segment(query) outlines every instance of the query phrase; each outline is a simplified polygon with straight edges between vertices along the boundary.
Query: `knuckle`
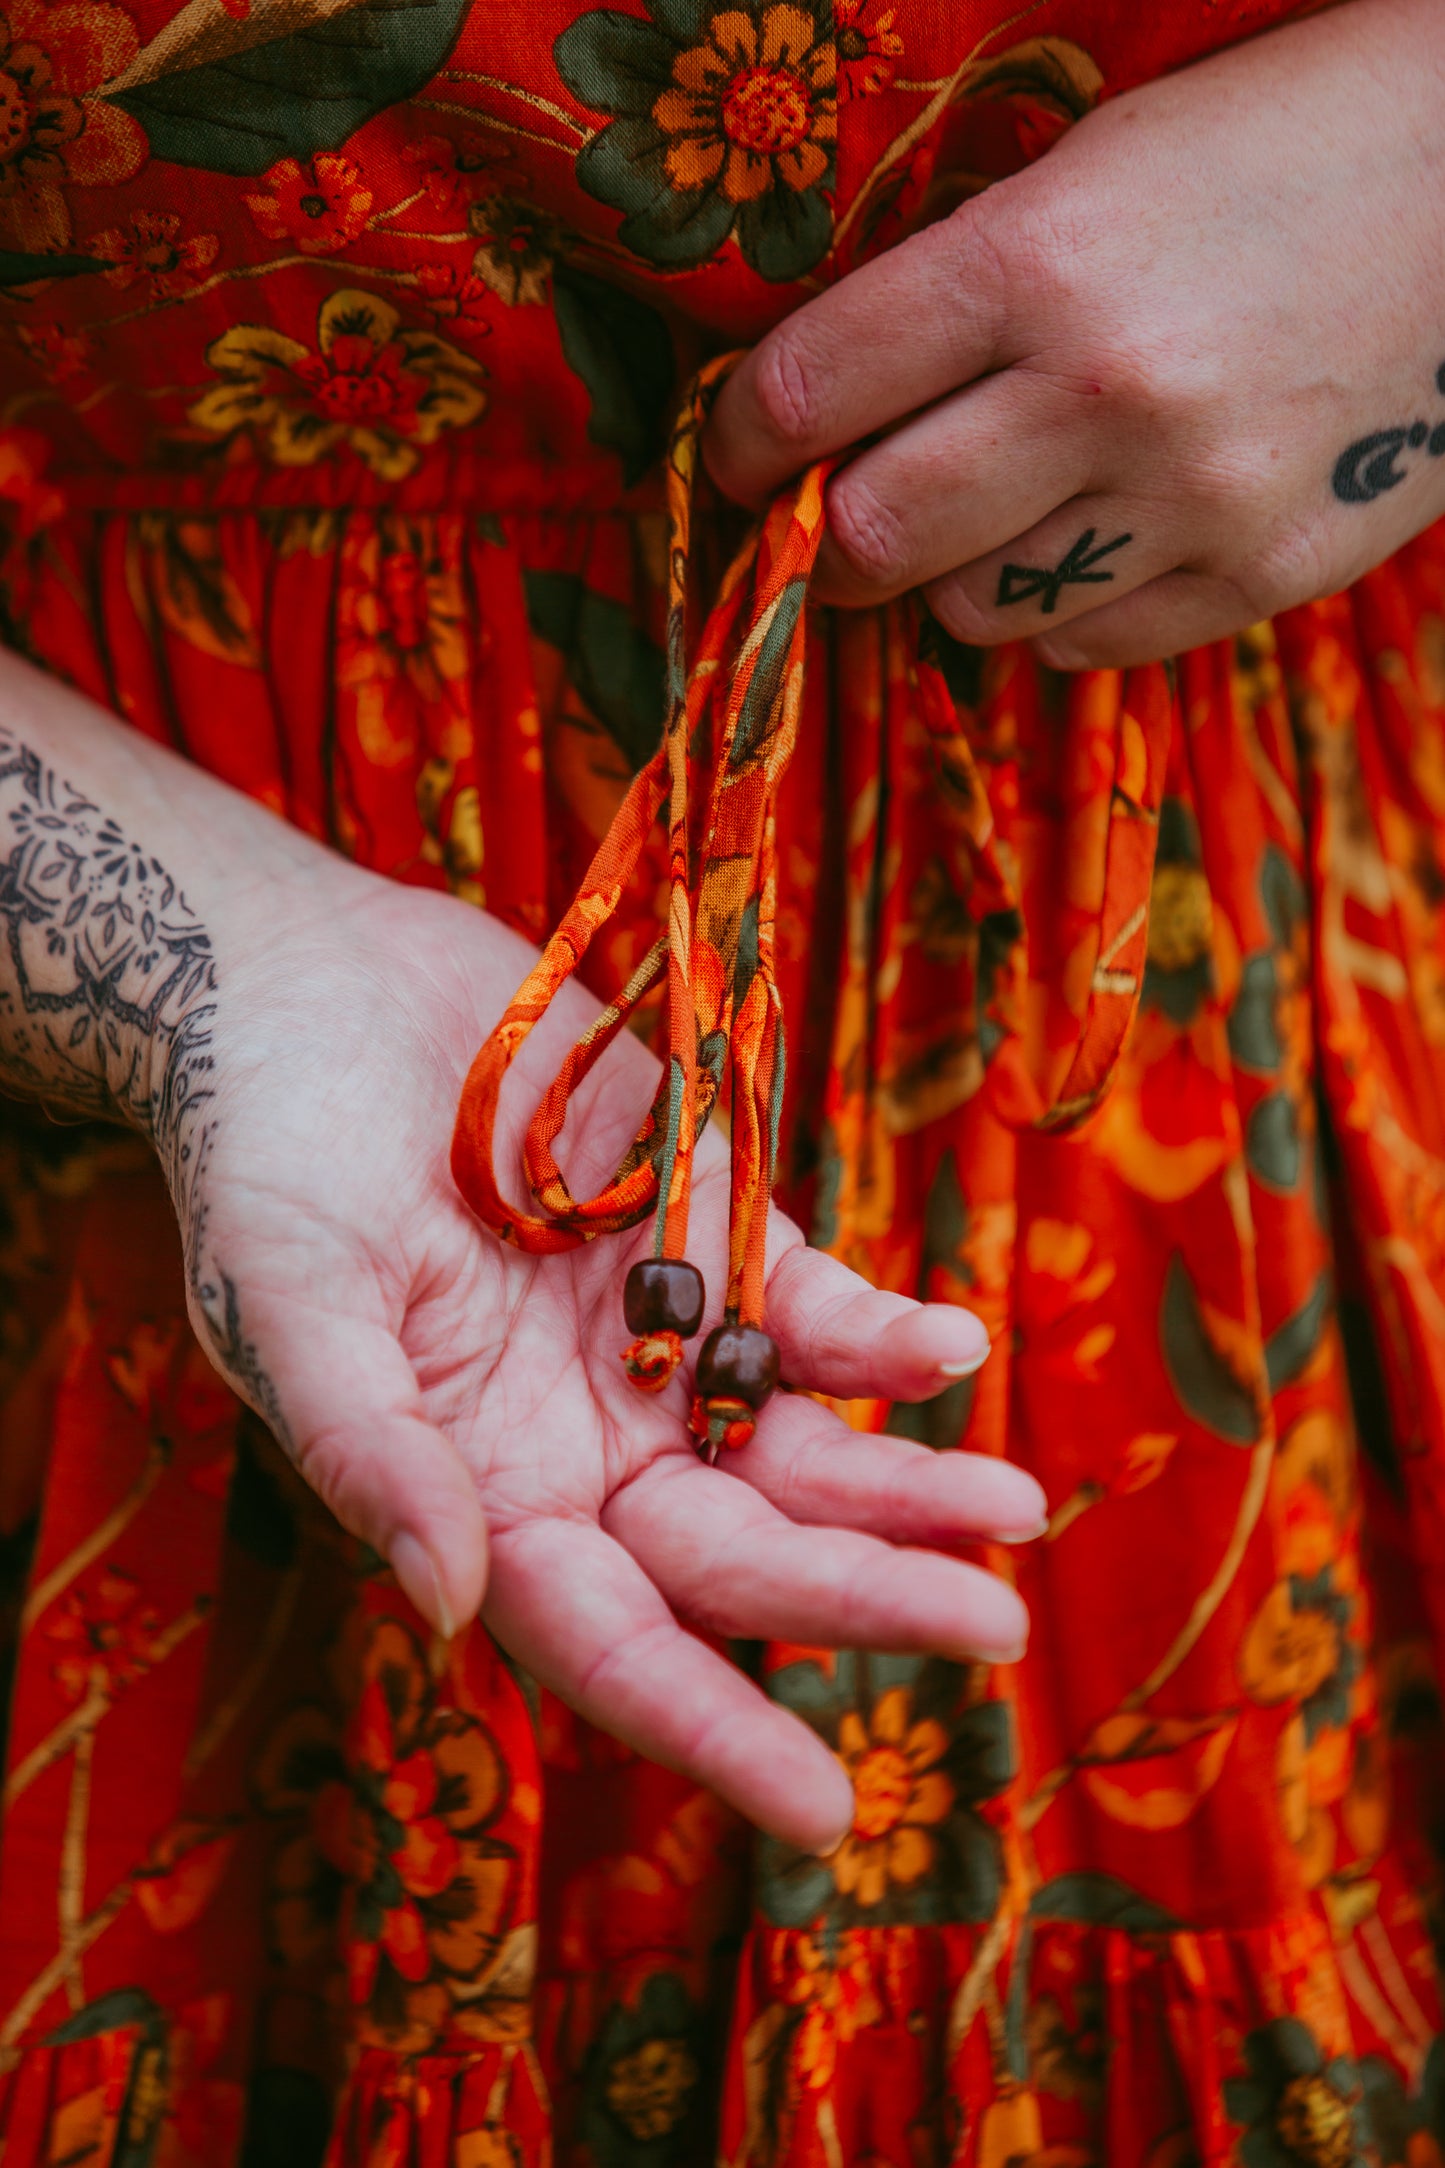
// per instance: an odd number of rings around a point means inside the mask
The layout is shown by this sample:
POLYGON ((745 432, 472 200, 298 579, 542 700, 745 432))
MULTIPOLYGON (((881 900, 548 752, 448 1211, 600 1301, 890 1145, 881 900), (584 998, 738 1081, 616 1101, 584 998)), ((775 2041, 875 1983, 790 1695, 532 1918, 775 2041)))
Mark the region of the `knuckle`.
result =
POLYGON ((901 520, 867 483, 845 474, 829 491, 828 508, 829 533, 848 570, 869 587, 901 587, 908 584, 909 553, 907 532, 901 520))
POLYGON ((1278 532, 1254 558, 1243 573, 1230 580, 1252 622, 1324 596, 1338 583, 1331 576, 1323 535, 1313 523, 1295 520, 1278 532))
POLYGON ((818 374, 805 351, 802 335, 786 325, 767 338, 758 352, 753 388, 758 409, 767 428, 784 445, 801 452, 818 437, 823 411, 818 374))
POLYGON ((925 587, 924 597, 932 613, 950 636, 964 645, 986 647, 998 644, 1015 635, 1002 627, 996 615, 974 600, 958 576, 950 576, 925 587))

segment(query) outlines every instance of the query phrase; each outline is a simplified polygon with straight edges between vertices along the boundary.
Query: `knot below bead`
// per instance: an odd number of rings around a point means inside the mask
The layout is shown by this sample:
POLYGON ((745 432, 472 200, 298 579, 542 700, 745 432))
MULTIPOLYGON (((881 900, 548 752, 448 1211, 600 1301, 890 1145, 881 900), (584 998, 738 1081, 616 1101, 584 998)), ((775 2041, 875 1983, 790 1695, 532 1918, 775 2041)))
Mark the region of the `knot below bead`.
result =
POLYGON ((740 1449, 752 1439, 756 1428, 756 1413, 752 1406, 740 1397, 719 1395, 707 1396, 699 1395, 694 1398, 689 1423, 699 1454, 713 1462, 721 1449, 740 1449))
POLYGON ((660 1392, 670 1382, 682 1360, 683 1352, 682 1339, 675 1330, 659 1329, 639 1336, 623 1350, 621 1358, 629 1379, 643 1391, 660 1392))

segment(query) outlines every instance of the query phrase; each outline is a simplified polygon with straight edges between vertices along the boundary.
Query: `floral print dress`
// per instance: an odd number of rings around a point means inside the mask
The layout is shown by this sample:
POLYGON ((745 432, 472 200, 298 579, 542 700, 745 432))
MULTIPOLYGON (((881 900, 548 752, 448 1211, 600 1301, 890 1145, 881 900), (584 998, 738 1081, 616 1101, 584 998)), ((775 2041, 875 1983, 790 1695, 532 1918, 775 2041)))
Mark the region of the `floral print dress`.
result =
MULTIPOLYGON (((945 2168, 1440 2168, 1445 2145, 1433 1840, 1445 1820, 1438 1673, 1445 1616, 1445 536, 1432 532, 1344 594, 1162 667, 1055 679, 1023 653, 933 643, 1015 884, 1028 954, 1009 1064, 987 1002, 1000 924, 974 909, 969 841, 916 708, 913 639, 897 611, 814 618, 800 745, 781 800, 778 958, 797 1059, 783 1132, 784 1197, 818 1241, 884 1285, 972 1306, 995 1341, 986 1370, 922 1408, 849 1411, 933 1447, 1010 1453, 1047 1487, 1049 1536, 1011 1563, 1036 1619, 1030 1656, 1007 1670, 782 1645, 737 1654, 841 1758, 857 1800, 850 1834, 822 1861, 755 1838, 711 1797, 578 1723, 474 1627, 443 1647, 312 1500, 191 1339, 169 1206, 145 1153, 124 1135, 6 1108, 0 1128, 0 1555, 9 1738, 0 1851, 0 2156, 6 2168, 534 2168, 945 2168), (1073 1134, 1040 1127, 1090 1002, 1125 977, 1138 1009, 1107 1095, 1073 1134), (1158 853, 1119 942, 1110 809, 1153 789, 1158 853)), ((1292 13, 1288 0, 734 0, 129 0, 7 0, 0 30, 0 604, 8 643, 366 867, 485 906, 535 938, 553 924, 660 729, 667 543, 657 458, 689 370, 1050 145, 1097 101, 1292 13)), ((667 866, 660 831, 592 975, 614 989, 651 944, 667 866)), ((714 505, 693 536, 704 574, 736 520, 714 505)))

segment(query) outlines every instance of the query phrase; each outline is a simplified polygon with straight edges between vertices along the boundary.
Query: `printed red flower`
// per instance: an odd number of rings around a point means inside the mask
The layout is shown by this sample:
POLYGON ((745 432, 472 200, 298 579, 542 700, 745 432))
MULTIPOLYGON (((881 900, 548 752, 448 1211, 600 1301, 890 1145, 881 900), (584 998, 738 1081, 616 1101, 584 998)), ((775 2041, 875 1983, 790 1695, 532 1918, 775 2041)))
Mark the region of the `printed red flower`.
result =
POLYGON ((440 135, 425 136, 403 148, 403 159, 419 168, 419 179, 433 207, 447 216, 464 217, 471 203, 485 190, 495 189, 503 175, 505 153, 487 143, 482 137, 469 133, 459 141, 440 135))
POLYGON ((405 327, 391 303, 361 291, 344 289, 328 294, 318 313, 317 346, 312 350, 270 325, 236 324, 208 347, 207 359, 221 379, 188 409, 190 421, 198 427, 227 437, 243 429, 261 433, 270 457, 280 465, 308 465, 343 443, 386 480, 399 480, 415 468, 419 447, 476 419, 485 403, 478 362, 428 329, 405 327))
POLYGON ((193 287, 218 254, 219 240, 213 233, 181 238, 181 219, 175 212, 143 211, 132 214, 124 226, 93 235, 87 245, 92 255, 109 261, 111 267, 103 274, 109 284, 124 290, 140 278, 144 278, 154 299, 169 299, 193 287))
MULTIPOLYGON (((257 1776, 258 1794, 273 1812, 310 1806, 310 1830, 283 1848, 276 1862, 273 1928, 281 1955, 294 1965, 313 1961, 338 1925, 348 1960, 350 1995, 361 2039, 409 2054, 428 2050, 449 2030, 481 2016, 485 1988, 495 1972, 516 1895, 516 1854, 490 1833, 507 1802, 508 1772, 489 1730, 465 1710, 440 1706, 416 1635, 395 1620, 374 1622, 363 1661, 364 1683, 344 1755, 321 1710, 297 1708, 268 1743, 257 1776)), ((486 2022, 502 2022, 502 2006, 493 2002, 486 2022)))
POLYGON ((896 9, 879 5, 881 0, 835 0, 834 17, 838 67, 838 92, 843 99, 872 95, 887 88, 895 76, 897 59, 903 54, 903 40, 893 29, 896 9))
POLYGON ((276 163, 261 177, 264 193, 248 194, 244 200, 258 228, 268 239, 290 241, 305 254, 333 254, 355 240, 366 226, 374 198, 354 163, 333 153, 319 153, 304 165, 291 158, 276 163))
POLYGON ((339 333, 327 351, 304 356, 295 363, 294 374, 310 391, 315 411, 329 423, 351 427, 381 423, 402 435, 414 434, 418 404, 427 390, 426 378, 407 368, 402 352, 394 345, 379 345, 363 333, 339 333))
POLYGON ((27 252, 64 251, 72 237, 72 219, 64 192, 65 184, 112 185, 130 178, 145 160, 148 142, 140 125, 117 105, 89 94, 125 69, 138 51, 137 31, 128 13, 104 0, 67 0, 51 8, 31 0, 13 0, 0 19, 0 240, 27 252))
POLYGON ((457 333, 469 339, 487 336, 492 328, 486 317, 489 300, 489 289, 486 283, 472 272, 453 265, 435 264, 420 267, 416 274, 417 289, 425 297, 435 319, 448 321, 457 333))
POLYGON ((151 1663, 160 1621, 149 1607, 138 1608, 139 1586, 132 1577, 108 1565, 89 1586, 69 1589, 44 1627, 44 1637, 56 1653, 51 1672, 58 1687, 70 1702, 79 1703, 93 1686, 99 1686, 109 1695, 142 1675, 151 1663))

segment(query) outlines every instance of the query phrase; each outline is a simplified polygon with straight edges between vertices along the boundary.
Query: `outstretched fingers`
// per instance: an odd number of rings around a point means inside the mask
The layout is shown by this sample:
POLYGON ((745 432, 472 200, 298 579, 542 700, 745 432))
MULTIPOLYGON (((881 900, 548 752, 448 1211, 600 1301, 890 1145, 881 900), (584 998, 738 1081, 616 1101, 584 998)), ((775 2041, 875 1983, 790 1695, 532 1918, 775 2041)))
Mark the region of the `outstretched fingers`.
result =
POLYGON ((784 1640, 811 1645, 930 1653, 958 1660, 1014 1661, 1023 1653, 1029 1618, 1019 1595, 1002 1579, 974 1565, 923 1549, 899 1548, 854 1529, 796 1525, 728 1471, 669 1455, 615 1494, 604 1509, 603 1526, 628 1550, 677 1612, 720 1636, 784 1640))
POLYGON ((767 1322, 780 1347, 783 1377, 792 1385, 845 1398, 870 1397, 915 1401, 932 1396, 982 1367, 991 1346, 985 1326, 967 1310, 946 1304, 923 1304, 874 1288, 839 1261, 798 1241, 783 1250, 771 1267, 767 1289, 767 1322))
POLYGON ((1047 1520, 1046 1494, 1033 1476, 1003 1460, 973 1453, 939 1452, 903 1439, 857 1433, 830 1411, 804 1396, 782 1396, 770 1404, 753 1440, 722 1464, 793 1521, 863 1531, 896 1543, 951 1549, 970 1541, 1026 1542, 1042 1534, 1047 1520))
POLYGON ((537 1517, 496 1533, 485 1621, 502 1645, 578 1712, 659 1763, 686 1771, 729 1801, 750 1819, 793 1845, 819 1852, 831 1849, 852 1822, 852 1793, 842 1768, 821 1741, 796 1718, 769 1701, 740 1671, 679 1625, 663 1596, 621 1546, 590 1521, 537 1517))
POLYGON ((228 1280, 193 1303, 204 1346, 289 1452, 303 1476, 344 1526, 389 1560, 406 1594, 433 1627, 447 1638, 477 1614, 487 1577, 487 1531, 474 1480, 449 1437, 426 1419, 413 1367, 391 1329, 381 1320, 345 1317, 288 1299, 243 1301, 228 1280))

